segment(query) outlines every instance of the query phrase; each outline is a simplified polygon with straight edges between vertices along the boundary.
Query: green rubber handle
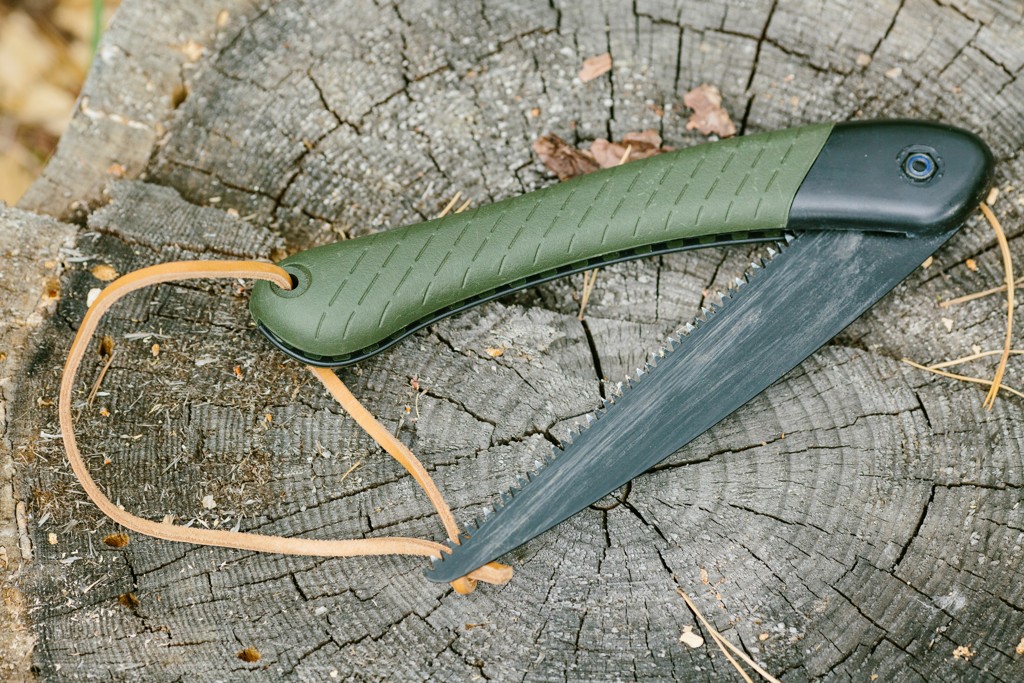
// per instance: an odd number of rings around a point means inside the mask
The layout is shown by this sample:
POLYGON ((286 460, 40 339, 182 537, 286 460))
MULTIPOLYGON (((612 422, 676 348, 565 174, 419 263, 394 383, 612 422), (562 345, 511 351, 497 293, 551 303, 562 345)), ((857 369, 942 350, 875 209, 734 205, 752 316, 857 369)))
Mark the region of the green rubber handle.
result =
POLYGON ((384 347, 442 313, 464 307, 467 302, 585 267, 681 240, 754 231, 781 230, 786 226, 793 198, 833 128, 829 123, 705 144, 644 159, 570 180, 538 191, 443 218, 311 249, 283 260, 280 265, 293 274, 297 286, 289 292, 264 281, 256 284, 249 308, 255 320, 274 342, 295 356, 324 365, 341 365, 384 347))

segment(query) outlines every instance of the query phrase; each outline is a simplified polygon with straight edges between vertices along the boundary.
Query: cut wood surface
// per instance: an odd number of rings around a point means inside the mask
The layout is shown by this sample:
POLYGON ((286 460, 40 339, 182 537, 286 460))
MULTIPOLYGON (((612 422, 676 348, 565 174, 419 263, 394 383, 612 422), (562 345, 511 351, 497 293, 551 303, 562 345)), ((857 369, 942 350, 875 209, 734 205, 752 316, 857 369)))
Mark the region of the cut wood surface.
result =
MULTIPOLYGON (((919 270, 840 336, 746 406, 620 492, 503 558, 517 571, 511 583, 462 596, 424 579, 422 558, 331 559, 278 556, 177 544, 128 533, 128 545, 103 543, 117 529, 86 498, 63 457, 55 404, 61 365, 90 293, 114 272, 185 258, 268 258, 433 217, 459 192, 477 206, 557 182, 532 152, 533 141, 551 132, 574 144, 653 128, 676 149, 708 139, 687 128, 683 94, 702 83, 715 85, 742 135, 821 121, 904 116, 938 119, 979 132, 997 156, 995 203, 1017 263, 1024 263, 1024 8, 1017 2, 955 0, 675 2, 388 3, 284 0, 272 3, 126 0, 104 38, 71 127, 22 205, 74 239, 61 253, 60 300, 21 352, 4 361, 4 456, 13 458, 14 497, 0 511, 23 502, 32 559, 10 551, 19 614, 36 640, 25 679, 148 681, 289 680, 739 680, 676 589, 682 587, 717 630, 781 680, 1019 680, 1024 672, 1024 575, 1024 401, 1004 393, 987 412, 984 388, 924 373, 899 359, 934 363, 1002 346, 1006 301, 994 296, 943 309, 937 301, 1000 285, 1005 279, 994 233, 979 215, 919 270), (611 54, 612 70, 585 83, 577 78, 585 58, 611 54), (705 637, 700 648, 679 641, 686 628, 705 637)), ((92 473, 113 501, 150 520, 314 538, 401 535, 443 540, 443 528, 416 484, 343 414, 301 366, 271 349, 248 321, 248 283, 198 282, 133 293, 104 323, 114 356, 88 355, 77 390, 78 435, 92 473), (94 401, 85 400, 108 362, 94 401)), ((441 322, 340 375, 373 412, 420 456, 462 522, 477 516, 601 399, 602 379, 619 380, 699 310, 711 290, 725 288, 761 250, 748 246, 668 255, 603 269, 580 321, 581 275, 527 290, 441 322)), ((36 216, 4 211, 0 227, 5 235, 36 216)), ((1012 356, 1004 382, 1022 389, 1021 360, 1012 356)), ((995 357, 964 367, 969 374, 992 376, 995 357)))

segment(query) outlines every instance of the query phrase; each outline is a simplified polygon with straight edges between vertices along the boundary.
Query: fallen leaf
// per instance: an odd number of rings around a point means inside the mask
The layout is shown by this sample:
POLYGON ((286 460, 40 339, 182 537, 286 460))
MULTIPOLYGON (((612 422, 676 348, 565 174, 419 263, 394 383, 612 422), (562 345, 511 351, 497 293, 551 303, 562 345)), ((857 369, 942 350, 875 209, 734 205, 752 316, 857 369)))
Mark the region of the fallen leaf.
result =
POLYGON ((118 271, 103 262, 98 265, 94 265, 91 270, 93 278, 101 282, 107 283, 118 279, 118 271))
POLYGON ((151 347, 151 355, 155 358, 160 355, 161 348, 159 343, 154 343, 151 347))
POLYGON ((122 548, 128 545, 130 541, 129 536, 123 533, 115 533, 105 536, 102 540, 102 542, 109 547, 117 549, 122 548))
POLYGON ((697 129, 704 135, 716 135, 722 138, 730 137, 736 134, 736 128, 728 113, 722 106, 722 96, 720 91, 715 85, 703 84, 686 93, 683 100, 685 105, 694 111, 686 125, 687 130, 697 129))
POLYGON ((537 139, 532 146, 534 151, 545 165, 562 181, 598 170, 600 167, 590 153, 576 149, 554 134, 550 134, 537 139))
POLYGON ((612 59, 610 53, 605 53, 591 57, 584 60, 582 68, 578 75, 581 81, 585 83, 595 79, 611 70, 612 66, 612 59))
POLYGON ((106 417, 110 417, 110 413, 109 411, 106 407, 102 407, 99 412, 101 416, 106 417))
POLYGON ((962 659, 966 661, 970 660, 976 653, 976 651, 970 649, 970 643, 966 646, 958 646, 953 652, 953 659, 962 659))
POLYGON ((679 641, 691 648, 696 648, 701 647, 704 643, 703 637, 693 631, 691 625, 685 625, 682 630, 679 641))
POLYGON ((621 165, 625 156, 626 162, 646 158, 667 151, 671 151, 671 148, 662 148, 662 138, 654 129, 644 131, 627 133, 620 142, 613 142, 603 138, 595 139, 590 148, 590 154, 602 169, 621 165))

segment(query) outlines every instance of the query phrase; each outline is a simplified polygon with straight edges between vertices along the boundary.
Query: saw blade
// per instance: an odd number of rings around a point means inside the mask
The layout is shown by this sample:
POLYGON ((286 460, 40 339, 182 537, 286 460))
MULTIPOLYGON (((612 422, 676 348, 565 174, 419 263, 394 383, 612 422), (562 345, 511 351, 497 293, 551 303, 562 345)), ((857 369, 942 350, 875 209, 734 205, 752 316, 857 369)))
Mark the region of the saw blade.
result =
POLYGON ((935 236, 916 237, 855 231, 808 232, 789 238, 772 257, 754 265, 737 289, 722 295, 722 305, 702 310, 702 315, 665 346, 625 384, 612 402, 589 416, 585 428, 553 452, 550 462, 502 496, 484 522, 475 522, 450 553, 425 573, 429 580, 451 582, 536 537, 649 469, 742 406, 835 336, 908 275, 952 235, 955 229, 935 236))

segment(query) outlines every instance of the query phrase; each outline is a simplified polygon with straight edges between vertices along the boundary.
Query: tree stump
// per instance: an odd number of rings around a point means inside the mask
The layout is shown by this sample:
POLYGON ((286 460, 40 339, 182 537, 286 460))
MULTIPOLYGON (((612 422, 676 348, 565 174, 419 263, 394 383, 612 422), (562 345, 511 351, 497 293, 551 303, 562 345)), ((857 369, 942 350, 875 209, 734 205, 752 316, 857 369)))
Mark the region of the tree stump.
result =
MULTIPOLYGON (((279 556, 183 545, 132 535, 124 548, 103 545, 116 528, 86 499, 63 457, 55 406, 61 363, 103 265, 120 272, 183 258, 264 258, 429 218, 457 192, 481 205, 556 182, 531 153, 531 142, 549 131, 576 142, 654 128, 675 148, 705 141, 686 129, 682 93, 704 82, 717 85, 742 134, 828 120, 907 116, 937 119, 976 130, 997 154, 998 213, 1018 262, 1024 257, 1020 179, 1024 174, 1024 35, 1020 3, 976 0, 817 3, 792 0, 478 3, 470 7, 430 0, 395 3, 284 0, 272 3, 126 0, 101 46, 69 132, 21 207, 58 218, 75 244, 63 250, 59 304, 4 370, 13 380, 5 429, 33 555, 13 581, 36 643, 28 676, 44 680, 736 680, 736 674, 675 590, 684 589, 718 630, 782 680, 1018 680, 1024 634, 1022 400, 1005 394, 986 412, 981 388, 919 372, 899 359, 935 362, 1000 347, 1006 304, 996 296, 941 310, 935 302, 1003 283, 1002 261, 991 228, 978 218, 863 318, 755 400, 626 488, 504 558, 517 570, 511 584, 462 597, 421 577, 425 561, 403 557, 332 559, 279 556), (585 84, 575 77, 584 58, 611 52, 612 72, 585 84), (705 635, 707 645, 692 649, 678 641, 685 626, 705 635)), ((113 357, 91 356, 78 386, 78 432, 92 472, 111 498, 138 515, 204 526, 319 538, 402 535, 442 540, 444 532, 419 488, 295 364, 270 348, 248 322, 246 285, 204 282, 141 291, 113 310, 101 331, 113 341, 113 357), (93 402, 85 397, 110 362, 93 402)), ((340 375, 375 414, 421 457, 462 522, 476 516, 600 400, 601 378, 619 379, 697 312, 709 290, 725 287, 760 249, 737 247, 662 256, 602 270, 582 323, 577 318, 580 276, 535 288, 444 321, 340 375)), ((1005 381, 1020 388, 1020 366, 1012 361, 1005 381)), ((0 214, 4 232, 27 215, 0 214)), ((991 375, 991 357, 966 372, 991 375)))

